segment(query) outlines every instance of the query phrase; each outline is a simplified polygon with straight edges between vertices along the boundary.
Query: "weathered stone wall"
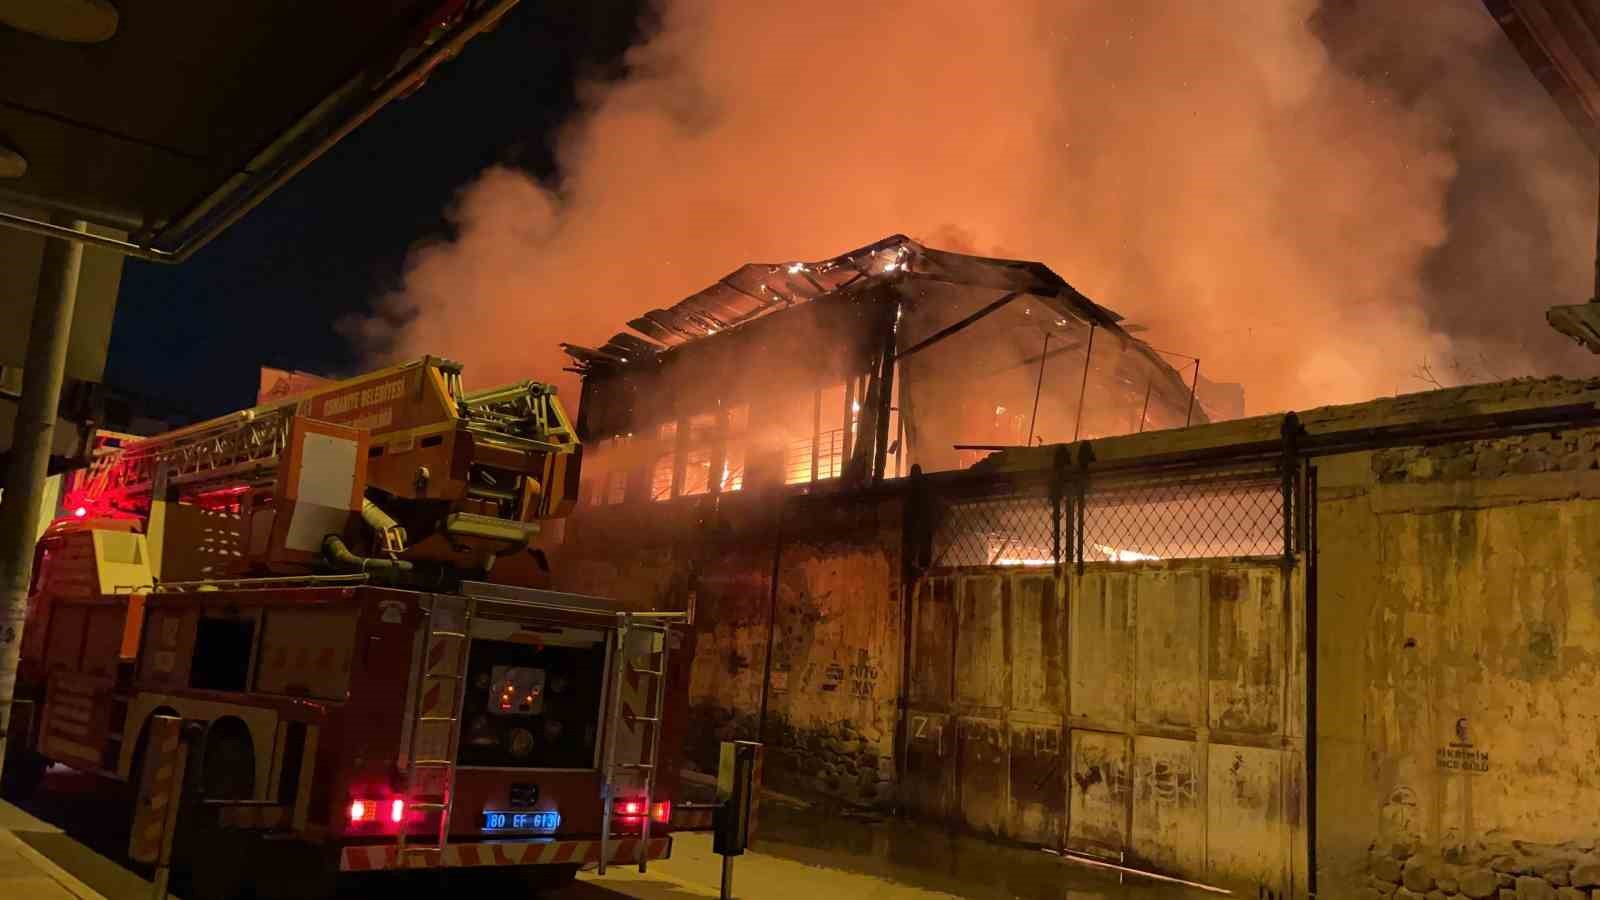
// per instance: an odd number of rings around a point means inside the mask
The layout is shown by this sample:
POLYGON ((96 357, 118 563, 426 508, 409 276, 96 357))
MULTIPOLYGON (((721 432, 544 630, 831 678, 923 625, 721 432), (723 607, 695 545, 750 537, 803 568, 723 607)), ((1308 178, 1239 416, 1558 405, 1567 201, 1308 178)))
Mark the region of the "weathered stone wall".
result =
POLYGON ((812 787, 859 802, 884 801, 894 777, 896 706, 901 674, 900 501, 863 499, 835 507, 824 505, 798 509, 786 533, 778 582, 778 629, 774 634, 769 737, 778 771, 789 773, 812 787))
POLYGON ((630 507, 583 508, 575 515, 561 546, 550 550, 556 588, 604 595, 649 598, 642 606, 681 608, 692 602, 696 620, 680 744, 686 764, 702 772, 715 773, 721 740, 764 738, 768 746, 765 778, 772 786, 804 793, 822 793, 861 804, 885 801, 894 778, 896 707, 901 671, 901 502, 895 498, 794 496, 784 500, 780 535, 778 494, 770 492, 630 507), (772 654, 766 728, 758 728, 770 641, 772 654), (776 604, 771 590, 774 561, 780 547, 776 604))
POLYGON ((1355 453, 1319 460, 1318 578, 1318 865, 1322 895, 1411 898, 1425 896, 1577 898, 1600 883, 1600 859, 1593 854, 1600 814, 1600 498, 1600 431, 1565 430, 1532 435, 1355 453))

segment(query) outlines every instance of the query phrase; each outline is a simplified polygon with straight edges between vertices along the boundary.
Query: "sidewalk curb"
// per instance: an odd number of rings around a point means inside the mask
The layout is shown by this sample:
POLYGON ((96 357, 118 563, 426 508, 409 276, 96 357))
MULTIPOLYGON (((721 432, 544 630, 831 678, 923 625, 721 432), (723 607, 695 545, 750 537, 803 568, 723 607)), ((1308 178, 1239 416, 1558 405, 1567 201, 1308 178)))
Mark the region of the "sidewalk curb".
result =
POLYGON ((8 829, 0 829, 0 848, 14 848, 17 853, 32 864, 39 870, 60 884, 64 889, 82 900, 107 900, 103 895, 87 886, 44 855, 23 841, 8 829))

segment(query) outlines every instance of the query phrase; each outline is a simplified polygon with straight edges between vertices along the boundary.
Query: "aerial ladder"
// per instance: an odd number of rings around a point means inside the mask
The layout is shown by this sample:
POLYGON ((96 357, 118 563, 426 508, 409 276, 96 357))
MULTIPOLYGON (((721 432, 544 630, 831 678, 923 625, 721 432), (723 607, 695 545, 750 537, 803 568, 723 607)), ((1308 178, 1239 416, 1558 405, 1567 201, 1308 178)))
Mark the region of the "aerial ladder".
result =
POLYGON ((408 578, 437 589, 460 577, 485 577, 498 560, 530 553, 541 569, 537 553, 528 549, 543 520, 565 516, 575 502, 580 451, 574 430, 552 386, 530 380, 469 394, 462 387, 460 364, 436 357, 426 357, 150 438, 134 441, 98 456, 65 505, 76 518, 137 518, 148 536, 153 571, 165 582, 299 575, 318 572, 361 572, 404 583, 408 578))

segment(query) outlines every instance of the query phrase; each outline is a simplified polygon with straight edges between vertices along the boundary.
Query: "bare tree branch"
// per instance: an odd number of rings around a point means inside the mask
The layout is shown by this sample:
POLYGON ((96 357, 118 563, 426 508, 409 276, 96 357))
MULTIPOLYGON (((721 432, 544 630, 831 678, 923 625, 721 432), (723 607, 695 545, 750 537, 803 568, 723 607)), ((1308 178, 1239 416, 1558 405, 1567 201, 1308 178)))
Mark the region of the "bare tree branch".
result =
POLYGON ((1412 374, 1412 378, 1423 382, 1437 389, 1442 389, 1445 387, 1434 374, 1426 356, 1425 355, 1418 368, 1412 374))

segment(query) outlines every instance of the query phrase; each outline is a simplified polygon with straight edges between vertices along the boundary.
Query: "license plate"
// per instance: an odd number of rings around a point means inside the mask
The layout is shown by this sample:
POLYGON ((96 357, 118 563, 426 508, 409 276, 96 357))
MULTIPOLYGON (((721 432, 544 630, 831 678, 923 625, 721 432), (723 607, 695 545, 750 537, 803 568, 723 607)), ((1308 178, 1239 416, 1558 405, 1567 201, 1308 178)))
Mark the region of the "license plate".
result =
POLYGON ((532 812, 485 811, 483 830, 495 832, 520 832, 549 833, 557 830, 560 823, 559 813, 553 810, 532 812))

